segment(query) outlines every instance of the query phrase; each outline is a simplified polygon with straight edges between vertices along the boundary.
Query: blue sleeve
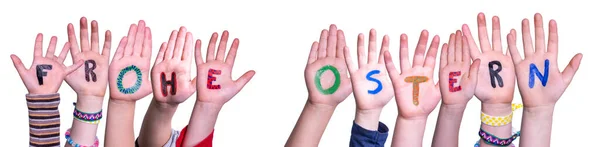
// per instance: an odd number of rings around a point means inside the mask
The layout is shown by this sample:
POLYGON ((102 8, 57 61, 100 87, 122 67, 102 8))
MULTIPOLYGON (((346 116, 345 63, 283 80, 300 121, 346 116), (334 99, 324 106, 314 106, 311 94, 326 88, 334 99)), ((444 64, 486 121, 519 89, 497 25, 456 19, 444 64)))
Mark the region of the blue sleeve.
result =
POLYGON ((383 147, 386 141, 388 134, 389 130, 387 126, 383 123, 379 122, 378 130, 374 131, 365 129, 354 122, 353 123, 350 141, 350 147, 383 147))

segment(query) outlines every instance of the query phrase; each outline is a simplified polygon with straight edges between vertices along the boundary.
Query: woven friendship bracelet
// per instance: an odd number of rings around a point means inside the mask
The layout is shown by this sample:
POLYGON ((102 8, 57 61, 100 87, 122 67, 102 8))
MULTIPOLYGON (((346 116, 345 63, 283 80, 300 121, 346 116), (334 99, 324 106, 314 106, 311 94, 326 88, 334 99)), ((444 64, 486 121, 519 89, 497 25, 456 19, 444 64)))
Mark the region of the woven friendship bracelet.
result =
POLYGON ((72 146, 75 147, 98 147, 99 145, 99 141, 97 137, 96 137, 93 145, 87 146, 82 145, 75 143, 72 139, 70 135, 70 129, 71 131, 70 127, 66 132, 65 134, 66 142, 72 146))
MULTIPOLYGON (((512 122, 513 114, 513 112, 512 112, 508 115, 504 116, 500 116, 500 117, 488 115, 482 112, 481 111, 480 119, 481 117, 481 122, 487 125, 494 126, 494 127, 501 126, 505 125, 512 122)), ((523 105, 521 104, 512 104, 512 111, 516 111, 515 110, 523 107, 523 105)))
MULTIPOLYGON (((74 108, 73 115, 76 120, 86 123, 94 124, 98 124, 102 118, 103 116, 102 114, 102 110, 98 111, 99 112, 89 113, 83 112, 79 110, 76 108, 74 108)), ((77 103, 73 103, 74 107, 76 104, 77 103)))
POLYGON ((519 131, 515 133, 509 138, 500 138, 493 135, 487 132, 482 129, 480 129, 479 133, 478 133, 482 141, 487 144, 499 146, 507 146, 509 145, 520 136, 520 131, 519 131))

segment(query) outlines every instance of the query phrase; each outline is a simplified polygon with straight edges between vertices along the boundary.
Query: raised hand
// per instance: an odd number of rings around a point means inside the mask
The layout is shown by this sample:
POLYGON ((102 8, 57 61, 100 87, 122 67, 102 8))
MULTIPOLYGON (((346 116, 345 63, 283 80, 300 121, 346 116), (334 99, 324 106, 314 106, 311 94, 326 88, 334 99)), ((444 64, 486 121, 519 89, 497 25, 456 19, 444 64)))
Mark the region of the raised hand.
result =
POLYGON ((190 69, 192 61, 193 41, 193 37, 191 33, 187 31, 185 27, 181 27, 179 31, 173 30, 169 39, 168 43, 163 42, 156 58, 155 64, 152 69, 152 78, 151 78, 153 87, 154 97, 158 102, 176 105, 183 102, 193 94, 196 90, 195 78, 193 82, 190 73, 190 69))
POLYGON ((470 49, 470 54, 472 59, 479 59, 481 63, 479 68, 481 69, 478 74, 477 87, 475 91, 475 95, 482 103, 497 104, 506 104, 510 105, 513 97, 515 81, 514 66, 512 63, 510 55, 504 54, 502 50, 499 18, 495 15, 492 19, 492 41, 491 46, 489 41, 486 24, 486 19, 484 14, 480 13, 477 18, 478 24, 478 34, 480 47, 478 48, 468 26, 466 24, 461 27, 467 40, 468 46, 470 49))
POLYGON ((233 80, 231 76, 232 69, 234 64, 239 44, 239 39, 235 38, 225 60, 225 53, 229 35, 229 31, 223 31, 215 58, 215 49, 218 37, 216 32, 212 34, 207 51, 206 62, 203 61, 201 51, 201 41, 197 40, 195 45, 195 58, 197 69, 197 75, 199 77, 196 87, 198 91, 197 97, 197 101, 200 102, 220 105, 224 104, 234 97, 251 79, 256 72, 252 70, 246 72, 238 80, 233 80))
POLYGON ((448 83, 444 81, 440 82, 440 88, 442 96, 442 103, 446 105, 459 105, 464 107, 473 96, 474 94, 477 80, 477 76, 479 69, 480 60, 476 60, 471 65, 471 59, 468 45, 466 37, 463 36, 461 31, 459 29, 456 33, 452 33, 449 38, 448 44, 444 44, 442 47, 441 59, 440 60, 439 79, 448 79, 448 83))
POLYGON ((426 30, 422 30, 413 59, 413 64, 411 69, 408 54, 408 40, 405 34, 401 34, 400 45, 400 64, 401 74, 397 71, 390 54, 387 51, 384 56, 387 70, 389 73, 394 88, 396 101, 399 111, 399 116, 407 119, 420 118, 426 118, 438 104, 441 96, 439 90, 439 86, 433 82, 433 75, 438 47, 439 47, 439 37, 436 35, 433 39, 425 57, 427 43, 429 34, 426 30))
POLYGON ((347 75, 347 67, 345 62, 343 49, 346 47, 343 31, 337 29, 336 25, 331 25, 329 30, 324 30, 321 32, 320 41, 313 43, 311 49, 307 65, 305 69, 305 78, 306 84, 309 94, 309 102, 316 104, 322 104, 331 106, 335 106, 347 98, 352 91, 351 86, 351 82, 347 75))
POLYGON ((66 76, 70 74, 83 64, 83 60, 75 60, 74 64, 67 67, 63 63, 69 51, 69 45, 65 44, 58 57, 55 54, 57 39, 56 35, 52 37, 45 56, 44 57, 42 52, 43 42, 43 36, 40 32, 36 37, 34 49, 34 57, 32 65, 29 69, 26 69, 19 57, 13 54, 11 56, 12 61, 24 84, 28 90, 29 94, 53 94, 57 92, 66 76))
POLYGON ((151 84, 148 78, 150 66, 150 60, 152 52, 152 39, 150 29, 146 25, 144 21, 140 20, 138 24, 132 24, 130 27, 129 32, 127 37, 123 37, 120 42, 109 68, 109 79, 110 95, 111 99, 130 101, 136 101, 146 96, 152 92, 151 84))
POLYGON ((525 18, 522 22, 522 34, 525 59, 522 59, 516 45, 516 32, 514 29, 507 35, 508 45, 516 70, 518 85, 522 98, 525 107, 552 106, 557 102, 570 83, 579 67, 583 55, 579 53, 572 58, 568 66, 561 73, 557 65, 558 49, 558 37, 556 21, 550 19, 549 27, 548 43, 546 47, 542 16, 537 13, 534 18, 535 34, 535 42, 532 41, 530 31, 529 20, 525 18))
POLYGON ((101 55, 99 48, 98 24, 95 20, 91 22, 91 42, 88 35, 88 23, 86 18, 82 17, 80 20, 80 41, 81 45, 78 45, 77 37, 76 37, 73 24, 68 24, 67 30, 69 39, 68 46, 71 51, 73 61, 84 60, 84 66, 78 69, 73 73, 68 75, 65 80, 70 87, 73 88, 76 93, 81 96, 92 96, 102 98, 104 97, 106 91, 108 79, 108 73, 110 53, 111 43, 111 32, 106 30, 103 48, 101 55))

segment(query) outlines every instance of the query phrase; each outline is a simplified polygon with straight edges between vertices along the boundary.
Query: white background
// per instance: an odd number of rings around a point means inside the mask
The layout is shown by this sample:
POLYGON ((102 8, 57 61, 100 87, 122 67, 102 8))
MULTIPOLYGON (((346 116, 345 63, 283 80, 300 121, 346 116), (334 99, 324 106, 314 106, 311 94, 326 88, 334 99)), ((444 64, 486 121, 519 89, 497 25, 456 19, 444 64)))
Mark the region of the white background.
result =
MULTIPOLYGON (((504 48, 506 43, 505 36, 511 28, 516 28, 519 35, 518 45, 521 50, 520 23, 523 18, 533 19, 534 12, 542 13, 546 27, 550 19, 557 19, 560 39, 560 55, 558 60, 561 70, 567 65, 572 56, 579 52, 584 54, 582 64, 573 81, 556 106, 554 116, 552 135, 552 146, 585 146, 597 141, 595 133, 600 131, 597 118, 599 100, 594 88, 599 81, 597 77, 600 52, 597 46, 599 30, 597 2, 585 0, 556 1, 546 0, 456 0, 364 1, 358 2, 346 0, 332 1, 305 0, 299 1, 234 0, 188 1, 152 1, 146 0, 126 1, 118 0, 90 1, 61 0, 49 1, 33 1, 29 0, 11 1, 0 1, 0 45, 2 77, 4 95, 0 104, 1 139, 3 146, 26 146, 28 142, 28 122, 26 104, 24 96, 27 92, 9 58, 10 53, 18 55, 28 67, 31 62, 36 33, 44 33, 44 51, 51 35, 58 35, 60 45, 67 40, 66 24, 74 22, 77 33, 80 16, 86 16, 89 21, 98 20, 101 32, 109 28, 113 33, 113 54, 116 49, 119 39, 126 34, 130 24, 143 19, 153 31, 153 55, 156 55, 161 42, 167 41, 170 31, 184 24, 198 38, 207 42, 212 32, 220 32, 225 29, 230 31, 231 40, 235 37, 240 38, 241 42, 233 73, 236 78, 251 68, 258 73, 243 90, 222 109, 215 129, 214 146, 283 146, 295 124, 307 97, 303 74, 311 43, 318 40, 320 31, 333 23, 345 31, 349 46, 354 50, 358 33, 367 33, 372 27, 378 30, 378 43, 384 34, 389 34, 391 42, 390 49, 397 65, 400 33, 408 33, 411 57, 420 31, 427 28, 431 34, 439 34, 442 41, 446 42, 449 34, 465 23, 475 29, 477 12, 485 12, 490 25, 493 14, 500 16, 504 48)), ((354 116, 354 100, 351 96, 338 106, 321 140, 320 146, 348 146, 350 130, 354 116)), ((466 109, 460 132, 460 147, 472 146, 478 137, 480 102, 474 97, 466 109)), ((71 126, 73 105, 76 95, 65 82, 59 92, 62 98, 60 107, 61 115, 61 135, 71 126)), ((173 119, 173 128, 180 129, 187 125, 194 102, 195 95, 180 106, 173 119)), ((383 110, 381 121, 387 124, 392 134, 397 112, 394 99, 383 110)), ((137 102, 135 116, 135 131, 137 136, 151 96, 137 102)), ((429 117, 423 140, 425 146, 430 146, 437 117, 437 108, 429 117)), ((106 122, 102 120, 97 134, 102 143, 106 122)), ((522 111, 517 111, 515 124, 518 128, 522 111)), ((521 102, 520 97, 516 89, 514 102, 521 102)), ((391 145, 391 133, 385 146, 391 145)), ((65 63, 71 64, 70 55, 65 63)), ((64 135, 60 142, 64 145, 64 135)), ((203 44, 204 52, 207 44, 203 44)))

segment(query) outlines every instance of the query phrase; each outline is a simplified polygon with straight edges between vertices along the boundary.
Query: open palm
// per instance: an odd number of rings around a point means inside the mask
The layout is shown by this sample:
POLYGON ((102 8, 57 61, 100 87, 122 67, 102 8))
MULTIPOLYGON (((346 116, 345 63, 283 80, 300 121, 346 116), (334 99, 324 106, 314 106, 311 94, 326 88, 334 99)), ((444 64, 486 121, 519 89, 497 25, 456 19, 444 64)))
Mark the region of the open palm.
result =
POLYGON ((389 49, 389 36, 384 36, 381 49, 379 54, 377 53, 376 44, 376 31, 372 28, 369 34, 368 56, 365 56, 364 49, 364 35, 359 33, 357 50, 358 60, 358 69, 354 65, 347 46, 344 50, 344 54, 347 66, 350 73, 351 80, 357 107, 360 110, 364 110, 381 109, 390 101, 394 94, 392 86, 388 76, 383 57, 383 53, 389 49))
POLYGON ((477 87, 475 91, 475 95, 481 102, 488 103, 493 103, 510 104, 513 98, 515 81, 514 66, 512 63, 510 55, 502 52, 501 37, 499 18, 495 16, 492 20, 492 45, 489 41, 486 24, 486 20, 484 14, 480 13, 477 18, 478 22, 478 34, 480 47, 477 46, 469 28, 466 24, 461 27, 467 39, 467 42, 470 49, 471 58, 476 60, 479 59, 481 63, 479 72, 478 74, 477 87))
POLYGON ((69 45, 71 52, 73 61, 84 60, 84 66, 83 66, 67 76, 65 80, 74 90, 78 95, 88 95, 100 97, 104 97, 106 91, 108 79, 108 72, 110 55, 111 41, 111 35, 110 31, 106 31, 105 36, 103 50, 101 55, 99 49, 98 25, 96 21, 91 21, 91 43, 88 34, 88 23, 86 18, 82 17, 80 20, 80 34, 81 46, 78 45, 77 37, 75 34, 74 28, 72 24, 68 24, 67 30, 69 39, 69 45))
POLYGON ((138 25, 134 24, 131 25, 129 31, 128 36, 123 38, 120 42, 109 68, 109 79, 110 95, 111 99, 130 101, 136 101, 148 95, 152 92, 151 84, 149 78, 150 62, 152 47, 152 41, 150 29, 146 26, 144 21, 140 20, 138 25))
POLYGON ((554 105, 567 88, 574 76, 580 64, 582 58, 582 54, 575 55, 571 60, 568 66, 561 73, 558 68, 557 64, 558 50, 558 37, 556 21, 552 20, 549 23, 549 29, 548 44, 546 48, 542 16, 537 13, 534 18, 535 34, 535 44, 531 38, 529 20, 525 19, 522 22, 522 26, 523 44, 525 59, 522 59, 516 46, 516 32, 513 28, 508 36, 509 48, 514 63, 516 67, 516 73, 520 92, 522 96, 523 102, 526 107, 532 107, 554 105))
POLYGON ((221 39, 219 43, 217 52, 215 58, 215 47, 217 42, 218 36, 216 32, 212 34, 207 51, 206 62, 203 61, 201 51, 201 41, 197 39, 195 49, 195 58, 197 66, 197 75, 198 77, 196 86, 198 91, 197 97, 197 101, 222 105, 229 101, 231 99, 251 80, 255 73, 255 71, 251 70, 246 72, 238 80, 233 80, 231 74, 235 60, 239 44, 239 39, 235 38, 227 54, 227 58, 225 60, 225 54, 229 33, 227 30, 222 33, 221 39))
POLYGON ((439 37, 436 35, 433 39, 427 52, 426 59, 425 56, 427 43, 429 34, 426 30, 423 30, 420 36, 413 59, 413 64, 411 69, 408 54, 408 40, 405 34, 401 34, 400 45, 400 64, 401 74, 397 71, 390 54, 387 51, 384 56, 387 70, 389 73, 394 89, 400 116, 404 118, 414 118, 427 117, 435 108, 439 102, 441 95, 439 89, 439 85, 433 82, 433 73, 435 65, 437 51, 439 46, 439 37))
POLYGON ((175 105, 182 103, 190 97, 196 90, 196 82, 191 80, 190 69, 192 61, 193 41, 193 37, 191 33, 187 31, 185 27, 181 27, 179 31, 173 30, 169 39, 168 43, 163 42, 157 55, 155 63, 151 70, 154 98, 159 102, 175 105))
POLYGON ((309 102, 316 104, 323 104, 333 106, 335 106, 347 98, 350 94, 352 92, 350 79, 347 76, 347 67, 344 59, 343 50, 345 46, 345 38, 342 31, 337 29, 336 25, 331 25, 329 30, 324 30, 321 32, 320 41, 312 44, 307 65, 305 69, 305 78, 306 84, 309 94, 309 102))
POLYGON ((473 97, 475 90, 480 61, 477 60, 471 64, 471 58, 469 52, 469 48, 465 38, 460 30, 450 35, 448 44, 443 44, 440 62, 439 79, 448 79, 449 83, 444 81, 440 82, 440 88, 442 96, 442 102, 447 105, 466 105, 471 98, 473 97))

